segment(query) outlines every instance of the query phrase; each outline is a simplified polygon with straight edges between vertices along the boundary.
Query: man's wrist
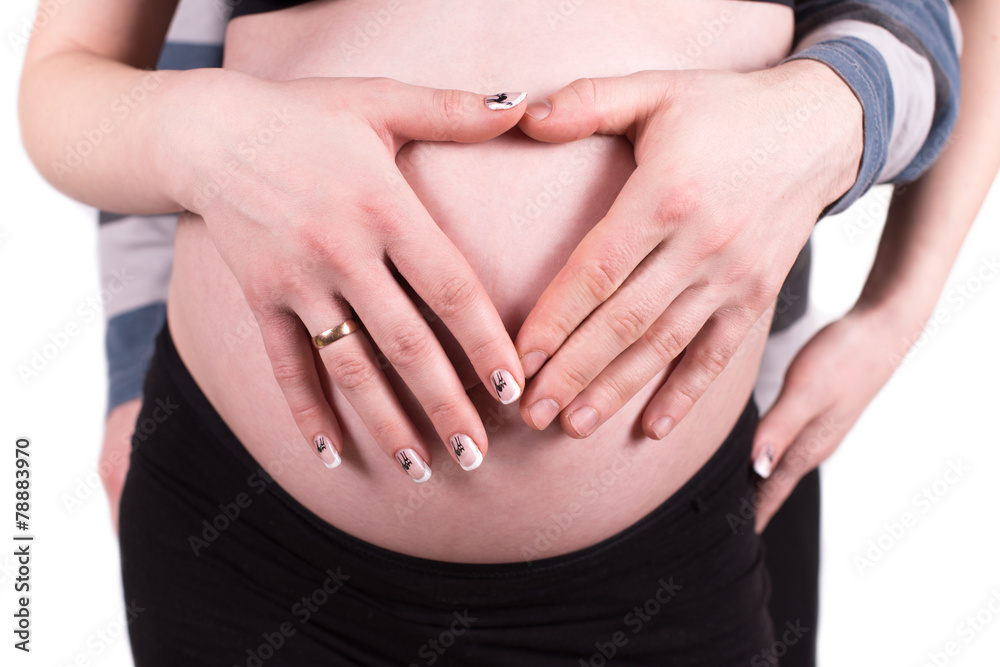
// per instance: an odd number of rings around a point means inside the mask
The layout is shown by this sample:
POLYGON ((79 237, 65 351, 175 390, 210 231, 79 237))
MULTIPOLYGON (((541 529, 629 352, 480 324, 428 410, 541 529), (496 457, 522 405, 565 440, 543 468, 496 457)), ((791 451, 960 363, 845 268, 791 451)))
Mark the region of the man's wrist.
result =
POLYGON ((864 150, 864 117, 861 102, 847 83, 830 67, 821 61, 804 58, 784 62, 769 70, 768 77, 785 89, 796 119, 811 131, 803 137, 813 144, 812 149, 822 152, 826 176, 819 190, 824 207, 831 204, 851 189, 858 177, 864 150))

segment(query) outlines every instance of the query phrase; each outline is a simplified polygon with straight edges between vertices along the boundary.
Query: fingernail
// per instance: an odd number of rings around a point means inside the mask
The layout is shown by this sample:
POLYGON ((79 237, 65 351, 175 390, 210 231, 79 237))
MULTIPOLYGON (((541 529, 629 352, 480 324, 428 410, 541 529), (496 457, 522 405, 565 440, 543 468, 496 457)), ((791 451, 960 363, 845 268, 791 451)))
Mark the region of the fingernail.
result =
POLYGON ((534 350, 527 353, 521 357, 522 368, 526 377, 533 377, 541 368, 547 359, 547 355, 543 352, 538 350, 534 350))
POLYGON ((469 471, 476 469, 483 462, 483 456, 479 448, 470 436, 462 434, 456 434, 450 438, 450 444, 460 465, 464 470, 469 471))
POLYGON ((598 413, 591 407, 587 406, 573 411, 568 417, 570 424, 578 434, 585 437, 591 434, 597 425, 598 419, 598 413))
POLYGON ((763 451, 756 458, 753 465, 755 471, 761 478, 766 479, 771 475, 774 459, 774 450, 771 445, 767 445, 763 451))
POLYGON ((332 446, 332 441, 327 437, 323 435, 317 435, 314 439, 315 450, 320 459, 323 461, 327 468, 335 468, 341 464, 341 458, 337 452, 332 446))
POLYGON ((674 423, 670 417, 662 417, 653 422, 652 429, 655 435, 659 439, 663 438, 672 430, 674 423))
POLYGON ((538 121, 542 120, 550 114, 552 110, 552 104, 548 99, 538 102, 534 102, 528 105, 525 111, 525 115, 527 115, 538 121))
POLYGON ((400 449, 396 454, 395 458, 402 468, 416 483, 423 483, 430 479, 432 474, 430 466, 425 462, 417 451, 411 448, 400 449))
POLYGON ((501 403, 505 404, 509 404, 517 400, 521 394, 521 389, 515 381, 511 373, 504 369, 500 369, 493 372, 490 377, 496 394, 501 403))
POLYGON ((485 98, 486 107, 492 110, 504 110, 512 108, 522 102, 527 96, 527 92, 513 92, 509 93, 501 93, 491 96, 485 98))
POLYGON ((541 430, 548 426, 560 411, 559 404, 553 399, 547 397, 536 402, 530 407, 528 411, 532 421, 536 427, 541 430))

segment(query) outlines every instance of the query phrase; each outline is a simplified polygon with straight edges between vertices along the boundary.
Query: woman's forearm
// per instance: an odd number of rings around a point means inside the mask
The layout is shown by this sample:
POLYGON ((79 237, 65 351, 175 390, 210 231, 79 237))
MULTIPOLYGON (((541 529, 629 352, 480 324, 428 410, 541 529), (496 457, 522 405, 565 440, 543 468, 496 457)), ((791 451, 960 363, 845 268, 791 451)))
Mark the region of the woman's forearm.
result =
POLYGON ((894 197, 874 266, 859 303, 860 310, 884 305, 887 312, 903 316, 900 324, 911 325, 930 316, 961 245, 1000 167, 1000 80, 995 69, 1000 60, 1000 5, 986 0, 962 0, 954 3, 963 26, 965 43, 962 59, 963 84, 960 113, 952 140, 934 166, 914 184, 901 188, 894 197))
POLYGON ((110 210, 146 213, 179 210, 178 202, 172 201, 156 160, 163 131, 156 114, 164 100, 177 93, 175 83, 191 74, 171 71, 155 72, 148 69, 154 66, 177 0, 123 0, 114 3, 78 2, 61 5, 60 11, 38 23, 26 52, 19 97, 19 112, 22 137, 28 154, 43 176, 56 188, 75 199, 110 210))
POLYGON ((88 52, 67 50, 46 55, 26 65, 22 81, 19 104, 22 135, 27 152, 42 175, 55 187, 70 197, 106 210, 133 213, 157 213, 182 209, 171 189, 172 178, 164 163, 166 130, 163 109, 176 102, 184 86, 217 74, 209 70, 181 71, 146 71, 88 52))

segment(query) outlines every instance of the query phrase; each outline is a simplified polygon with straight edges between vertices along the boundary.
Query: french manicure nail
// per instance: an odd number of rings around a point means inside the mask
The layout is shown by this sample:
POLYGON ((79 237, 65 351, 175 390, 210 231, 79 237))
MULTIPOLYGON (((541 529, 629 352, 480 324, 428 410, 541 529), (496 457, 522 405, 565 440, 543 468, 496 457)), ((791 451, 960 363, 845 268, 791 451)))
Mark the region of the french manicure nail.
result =
POLYGON ((320 459, 323 461, 327 468, 335 468, 341 464, 341 458, 337 452, 332 446, 332 441, 327 437, 323 435, 317 435, 314 439, 315 450, 320 459))
POLYGON ((532 421, 537 429, 543 429, 548 426, 560 411, 559 404, 553 399, 547 397, 536 402, 530 406, 528 411, 532 421))
POLYGON ((504 110, 509 109, 521 103, 527 96, 527 92, 513 92, 509 93, 500 93, 485 98, 486 107, 492 110, 504 110))
POLYGON ((761 478, 766 479, 771 475, 774 459, 774 449, 769 443, 762 452, 756 458, 753 465, 755 471, 761 478))
POLYGON ((526 377, 532 377, 539 371, 546 361, 547 355, 543 352, 538 350, 534 350, 527 353, 521 357, 522 368, 526 377))
POLYGON ((515 381, 511 373, 504 369, 500 369, 493 372, 490 377, 492 383, 497 397, 504 405, 509 404, 517 400, 521 394, 521 389, 515 381))
POLYGON ((659 439, 663 438, 672 430, 674 423, 670 417, 661 417, 653 422, 652 429, 655 435, 659 439))
POLYGON ((483 462, 483 456, 481 451, 472 438, 464 434, 456 434, 451 437, 449 442, 461 467, 467 471, 475 470, 483 462))
POLYGON ((568 417, 570 424, 578 434, 585 437, 590 435, 596 427, 599 418, 597 412, 591 407, 587 406, 573 411, 568 417))
POLYGON ((423 459, 417 451, 411 448, 400 449, 396 454, 395 458, 405 472, 418 484, 423 483, 430 479, 432 474, 431 468, 423 459))
POLYGON ((527 115, 538 121, 542 120, 550 114, 552 110, 552 104, 548 99, 538 102, 534 102, 528 105, 525 111, 525 115, 527 115))

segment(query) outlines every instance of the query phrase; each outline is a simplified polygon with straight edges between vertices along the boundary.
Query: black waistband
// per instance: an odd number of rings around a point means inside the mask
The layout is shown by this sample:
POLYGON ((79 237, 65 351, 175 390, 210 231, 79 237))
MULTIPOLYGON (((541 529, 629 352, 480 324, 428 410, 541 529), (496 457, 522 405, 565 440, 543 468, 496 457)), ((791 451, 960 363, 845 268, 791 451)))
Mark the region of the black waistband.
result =
MULTIPOLYGON (((331 525, 297 501, 279 484, 271 482, 267 488, 276 498, 325 537, 367 560, 374 559, 396 568, 429 574, 453 577, 496 578, 533 574, 592 560, 638 540, 645 533, 664 531, 675 538, 679 547, 707 532, 731 533, 732 528, 722 510, 712 513, 713 508, 730 505, 734 496, 753 488, 748 459, 758 416, 755 403, 751 397, 730 433, 705 465, 674 494, 642 519, 617 534, 589 547, 563 555, 530 561, 501 564, 458 564, 416 557, 387 550, 359 539, 331 525)), ((182 405, 191 407, 186 417, 196 417, 199 429, 207 429, 222 446, 238 461, 246 476, 253 473, 266 474, 208 401, 180 358, 166 324, 157 338, 156 351, 147 380, 146 396, 163 396, 175 385, 182 405)))

